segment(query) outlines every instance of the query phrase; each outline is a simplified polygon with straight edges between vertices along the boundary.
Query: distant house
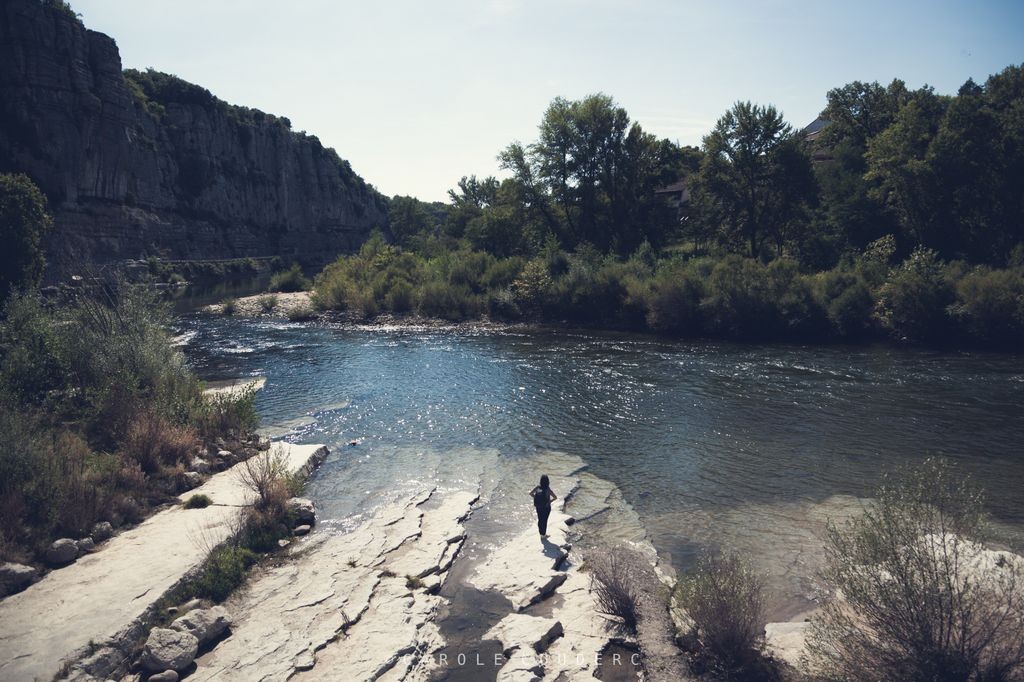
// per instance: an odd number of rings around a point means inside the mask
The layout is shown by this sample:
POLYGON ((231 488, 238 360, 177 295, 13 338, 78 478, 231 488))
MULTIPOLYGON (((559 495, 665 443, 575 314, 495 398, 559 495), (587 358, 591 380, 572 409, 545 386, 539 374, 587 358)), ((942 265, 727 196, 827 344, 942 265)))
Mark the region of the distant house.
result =
POLYGON ((831 156, 819 141, 822 133, 832 122, 819 116, 811 123, 802 129, 801 133, 811 148, 811 158, 812 162, 821 162, 831 160, 831 156))
POLYGON ((655 190, 655 194, 666 199, 667 203, 676 211, 677 218, 681 220, 686 206, 690 199, 690 191, 688 178, 684 177, 671 184, 662 188, 655 190))

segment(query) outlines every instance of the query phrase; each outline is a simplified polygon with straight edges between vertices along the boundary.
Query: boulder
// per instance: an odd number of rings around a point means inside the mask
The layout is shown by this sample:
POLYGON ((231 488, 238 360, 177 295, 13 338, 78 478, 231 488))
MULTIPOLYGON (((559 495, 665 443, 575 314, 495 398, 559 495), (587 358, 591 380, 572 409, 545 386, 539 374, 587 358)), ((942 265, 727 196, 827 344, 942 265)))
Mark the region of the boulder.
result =
POLYGON ((307 524, 312 525, 315 521, 316 509, 312 501, 306 498, 294 497, 288 500, 288 510, 295 515, 298 524, 307 524))
POLYGON ((211 465, 204 459, 197 457, 192 459, 189 465, 189 469, 200 474, 207 474, 211 472, 211 465))
POLYGON ((145 670, 152 672, 162 672, 168 670, 180 671, 186 668, 193 662, 198 651, 199 643, 197 638, 189 632, 166 628, 154 628, 150 633, 142 652, 140 663, 145 670))
POLYGON ((90 536, 96 543, 102 542, 113 536, 113 528, 111 523, 105 521, 94 524, 90 536))
POLYGON ((216 452, 217 457, 223 460, 228 461, 232 460, 234 456, 232 452, 225 449, 221 449, 216 452))
POLYGON ((194 471, 186 471, 182 476, 182 482, 183 488, 182 492, 188 491, 200 486, 204 480, 201 473, 194 471))
POLYGON ((232 622, 231 617, 224 607, 216 606, 209 609, 195 609, 176 619, 170 626, 173 629, 189 633, 197 639, 200 646, 204 645, 220 637, 230 626, 232 622))
POLYGON ((299 525, 293 530, 293 534, 298 537, 299 536, 304 536, 308 534, 311 530, 311 526, 307 525, 299 525))
POLYGON ((148 678, 149 682, 176 682, 180 679, 178 673, 173 670, 166 670, 166 671, 152 675, 148 678))
POLYGON ((91 537, 86 537, 76 541, 76 545, 78 549, 80 554, 91 552, 95 550, 95 543, 91 537))
POLYGON ((52 566, 62 566, 72 562, 78 557, 80 551, 75 541, 68 538, 64 538, 54 541, 45 553, 45 561, 52 566))
POLYGON ((16 563, 7 562, 0 564, 0 595, 6 594, 18 591, 27 586, 37 576, 37 571, 34 567, 16 563))

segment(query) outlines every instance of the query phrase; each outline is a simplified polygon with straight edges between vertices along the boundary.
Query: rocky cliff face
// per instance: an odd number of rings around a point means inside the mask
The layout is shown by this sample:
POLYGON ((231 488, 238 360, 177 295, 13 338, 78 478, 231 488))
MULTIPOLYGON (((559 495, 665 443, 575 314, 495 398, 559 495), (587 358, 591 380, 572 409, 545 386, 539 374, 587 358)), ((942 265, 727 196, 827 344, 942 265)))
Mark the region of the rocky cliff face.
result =
POLYGON ((50 277, 72 271, 76 263, 106 263, 155 255, 173 259, 212 259, 279 255, 305 261, 321 261, 357 247, 374 227, 385 226, 386 200, 352 171, 348 164, 314 137, 291 131, 287 120, 222 102, 202 88, 161 73, 123 72, 116 43, 108 36, 87 29, 60 0, 4 0, 0 5, 0 172, 18 171, 28 174, 48 196, 56 227, 49 241, 50 277))

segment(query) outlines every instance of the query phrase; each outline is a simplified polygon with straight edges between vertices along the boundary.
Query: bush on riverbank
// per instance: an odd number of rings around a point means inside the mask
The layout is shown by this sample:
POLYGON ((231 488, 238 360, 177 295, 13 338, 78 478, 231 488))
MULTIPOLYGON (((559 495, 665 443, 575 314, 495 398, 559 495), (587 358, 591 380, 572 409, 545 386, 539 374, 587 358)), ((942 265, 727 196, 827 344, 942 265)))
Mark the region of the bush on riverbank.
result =
POLYGON ((8 301, 0 327, 0 543, 6 556, 26 558, 57 535, 83 536, 98 520, 117 524, 140 521, 148 507, 165 500, 178 489, 184 467, 200 450, 203 438, 243 437, 256 425, 252 394, 204 399, 201 386, 171 342, 167 327, 170 312, 145 288, 121 285, 76 295, 63 301, 47 301, 34 294, 16 294, 8 301))
POLYGON ((309 290, 312 286, 312 282, 303 273, 301 268, 298 263, 293 263, 289 269, 275 273, 271 278, 268 288, 269 291, 274 292, 289 293, 309 290))
POLYGON ((918 470, 907 472, 879 488, 873 506, 843 526, 831 525, 827 531, 825 580, 833 595, 813 621, 808 647, 814 669, 828 679, 986 680, 1019 679, 1024 670, 1024 569, 1018 556, 985 554, 985 522, 980 491, 948 464, 930 459, 918 470))
POLYGON ((694 624, 699 647, 694 663, 699 672, 712 671, 724 679, 772 679, 776 676, 762 655, 765 619, 764 612, 764 590, 761 578, 738 555, 714 553, 703 557, 692 572, 678 581, 673 594, 673 604, 677 605, 694 624))
POLYGON ((356 255, 341 257, 317 275, 315 302, 320 308, 349 311, 368 319, 382 313, 412 313, 453 321, 482 318, 560 322, 683 336, 747 340, 827 341, 893 338, 900 341, 1020 348, 1024 343, 1024 265, 996 269, 941 262, 933 251, 919 249, 901 263, 890 263, 895 249, 891 239, 878 240, 857 257, 848 257, 830 271, 804 272, 793 259, 779 258, 767 263, 733 254, 687 258, 672 255, 658 256, 646 244, 627 260, 602 254, 585 243, 569 254, 551 245, 530 261, 521 257, 501 258, 465 247, 434 251, 430 257, 391 246, 376 234, 356 255))

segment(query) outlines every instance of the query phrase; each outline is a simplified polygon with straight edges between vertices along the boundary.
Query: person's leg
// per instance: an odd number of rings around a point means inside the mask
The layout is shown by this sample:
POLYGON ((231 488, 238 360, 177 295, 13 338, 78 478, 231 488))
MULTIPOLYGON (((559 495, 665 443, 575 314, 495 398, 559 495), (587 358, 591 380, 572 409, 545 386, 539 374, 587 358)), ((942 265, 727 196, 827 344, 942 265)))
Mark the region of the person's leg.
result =
POLYGON ((538 509, 538 523, 539 531, 541 535, 546 535, 546 529, 548 518, 550 513, 550 509, 538 509))

